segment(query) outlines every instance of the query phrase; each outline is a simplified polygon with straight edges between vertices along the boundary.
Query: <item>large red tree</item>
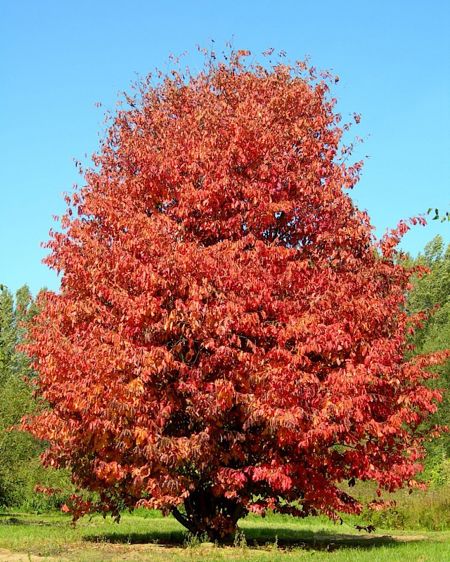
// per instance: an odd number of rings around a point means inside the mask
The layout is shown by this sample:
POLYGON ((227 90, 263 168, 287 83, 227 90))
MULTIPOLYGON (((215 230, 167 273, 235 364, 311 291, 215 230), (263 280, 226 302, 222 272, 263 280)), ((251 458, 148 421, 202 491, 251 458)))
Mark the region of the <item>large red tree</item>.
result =
POLYGON ((97 492, 98 502, 72 501, 75 514, 94 509, 117 514, 124 507, 146 506, 173 513, 188 529, 221 538, 233 533, 237 520, 249 511, 275 510, 301 516, 313 513, 357 512, 361 506, 339 486, 345 481, 372 480, 390 491, 413 479, 423 453, 421 423, 435 408, 440 394, 424 385, 428 365, 440 357, 405 359, 407 325, 404 304, 410 273, 396 259, 395 248, 406 225, 375 241, 367 214, 357 209, 346 191, 357 182, 360 164, 344 165, 343 129, 329 94, 330 77, 318 77, 305 64, 266 66, 244 64, 242 51, 227 62, 209 62, 197 76, 174 73, 145 81, 115 116, 82 187, 71 196, 61 231, 52 233, 47 264, 61 274, 61 291, 43 296, 28 348, 38 374, 34 384, 49 408, 25 423, 36 436, 50 443, 44 459, 49 466, 68 467, 78 488, 97 492))

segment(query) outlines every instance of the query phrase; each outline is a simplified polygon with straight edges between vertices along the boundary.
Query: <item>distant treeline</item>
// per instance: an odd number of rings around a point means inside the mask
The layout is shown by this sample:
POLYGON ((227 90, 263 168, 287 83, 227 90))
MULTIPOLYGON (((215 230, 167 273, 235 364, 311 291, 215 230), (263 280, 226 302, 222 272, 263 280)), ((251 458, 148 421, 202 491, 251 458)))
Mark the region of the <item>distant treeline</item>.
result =
MULTIPOLYGON (((29 435, 14 429, 23 416, 45 405, 37 403, 33 396, 31 382, 34 376, 28 358, 18 349, 18 345, 26 340, 26 326, 36 312, 36 304, 26 284, 13 295, 6 287, 0 288, 0 507, 15 507, 33 511, 56 508, 64 501, 65 496, 71 492, 70 478, 67 472, 44 469, 40 464, 39 455, 45 448, 45 443, 39 443, 29 435), (61 489, 60 493, 48 498, 35 491, 36 484, 61 489)), ((415 277, 408 298, 408 312, 412 314, 421 311, 433 311, 413 337, 416 353, 423 353, 450 348, 450 244, 446 248, 441 236, 436 236, 416 259, 405 258, 411 266, 418 264, 426 266, 430 271, 428 275, 415 277)), ((450 485, 450 433, 445 433, 440 437, 429 442, 429 452, 423 477, 435 486, 450 485)), ((450 426, 450 392, 446 392, 443 403, 433 418, 432 423, 450 426)), ((447 365, 437 368, 438 378, 431 384, 450 390, 450 361, 447 365)))

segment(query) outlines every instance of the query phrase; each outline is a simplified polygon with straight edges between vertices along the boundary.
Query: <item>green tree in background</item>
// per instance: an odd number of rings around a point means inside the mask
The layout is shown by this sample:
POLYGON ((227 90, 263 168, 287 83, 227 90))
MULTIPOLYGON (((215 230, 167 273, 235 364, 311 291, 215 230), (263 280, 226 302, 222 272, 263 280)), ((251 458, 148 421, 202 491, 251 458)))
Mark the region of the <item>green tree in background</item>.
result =
MULTIPOLYGON (((425 353, 450 348, 450 244, 446 248, 442 237, 438 235, 426 245, 424 252, 415 259, 414 263, 426 266, 429 270, 429 274, 415 278, 408 300, 409 312, 414 313, 425 310, 431 313, 421 329, 416 332, 414 339, 417 353, 425 353)), ((429 451, 429 462, 431 467, 432 477, 438 480, 450 479, 450 433, 444 433, 441 437, 430 444, 429 451)), ((450 360, 444 365, 436 368, 440 377, 434 383, 446 390, 443 402, 434 417, 434 423, 450 426, 450 360)))
POLYGON ((9 291, 4 287, 2 286, 0 293, 0 383, 2 386, 9 377, 11 373, 12 360, 16 343, 15 320, 14 315, 14 302, 13 297, 9 291))
POLYGON ((23 494, 21 488, 25 487, 31 459, 39 454, 39 445, 23 432, 9 431, 10 427, 18 423, 24 414, 35 409, 30 389, 22 379, 29 371, 28 363, 24 355, 18 352, 16 348, 24 335, 24 328, 22 322, 26 321, 30 313, 32 298, 28 287, 24 286, 17 293, 15 301, 10 291, 3 287, 0 293, 0 504, 7 505, 17 503, 23 494))
MULTIPOLYGON (((30 387, 24 379, 31 374, 29 359, 16 348, 26 337, 26 324, 36 312, 35 304, 28 287, 25 285, 16 292, 15 298, 8 289, 0 285, 0 506, 25 505, 32 508, 45 507, 48 503, 47 498, 34 492, 35 484, 53 485, 62 483, 67 486, 66 475, 46 470, 41 465, 39 457, 44 445, 26 433, 10 429, 21 421, 22 416, 35 410, 37 406, 30 387)), ((51 501, 58 501, 58 497, 51 501)))

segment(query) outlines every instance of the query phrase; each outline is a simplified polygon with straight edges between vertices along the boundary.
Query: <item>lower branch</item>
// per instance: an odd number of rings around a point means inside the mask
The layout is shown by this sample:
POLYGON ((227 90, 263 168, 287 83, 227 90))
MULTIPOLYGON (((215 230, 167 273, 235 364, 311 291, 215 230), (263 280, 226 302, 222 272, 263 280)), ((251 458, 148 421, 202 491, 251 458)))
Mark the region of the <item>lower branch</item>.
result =
POLYGON ((176 520, 193 534, 197 534, 199 532, 198 531, 192 521, 189 519, 184 515, 175 507, 171 509, 171 512, 176 520))

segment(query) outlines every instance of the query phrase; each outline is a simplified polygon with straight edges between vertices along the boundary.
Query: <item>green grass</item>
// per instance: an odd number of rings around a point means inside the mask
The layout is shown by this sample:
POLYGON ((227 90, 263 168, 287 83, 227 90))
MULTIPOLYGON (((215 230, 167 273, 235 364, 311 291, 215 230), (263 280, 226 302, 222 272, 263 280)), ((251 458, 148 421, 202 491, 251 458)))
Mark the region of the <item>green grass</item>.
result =
POLYGON ((34 515, 11 512, 0 514, 0 560, 14 561, 14 552, 28 553, 33 562, 38 555, 49 561, 97 562, 121 560, 158 562, 163 561, 270 561, 274 560, 328 562, 376 561, 381 562, 446 562, 450 560, 450 532, 392 531, 378 529, 375 534, 358 533, 351 525, 335 525, 322 518, 311 518, 304 520, 295 520, 289 517, 272 515, 264 519, 252 515, 239 523, 242 533, 234 546, 219 547, 209 543, 202 544, 189 538, 182 527, 172 517, 164 518, 157 513, 140 510, 137 514, 123 516, 120 524, 97 516, 79 521, 75 527, 71 526, 70 518, 61 514, 34 515), (1 557, 2 549, 12 552, 9 558, 1 557))

